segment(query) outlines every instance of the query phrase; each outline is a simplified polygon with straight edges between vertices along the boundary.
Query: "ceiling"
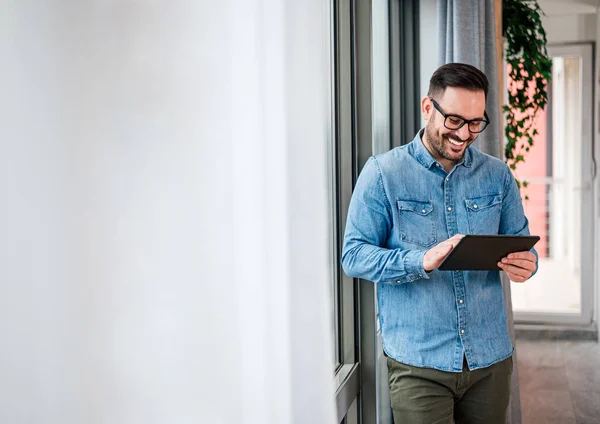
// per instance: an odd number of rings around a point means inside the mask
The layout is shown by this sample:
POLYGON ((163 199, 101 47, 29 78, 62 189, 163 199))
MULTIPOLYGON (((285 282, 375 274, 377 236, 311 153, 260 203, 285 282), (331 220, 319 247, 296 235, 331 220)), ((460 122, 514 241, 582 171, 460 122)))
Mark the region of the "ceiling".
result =
POLYGON ((555 16, 581 14, 595 14, 599 0, 538 0, 538 4, 547 16, 555 16))

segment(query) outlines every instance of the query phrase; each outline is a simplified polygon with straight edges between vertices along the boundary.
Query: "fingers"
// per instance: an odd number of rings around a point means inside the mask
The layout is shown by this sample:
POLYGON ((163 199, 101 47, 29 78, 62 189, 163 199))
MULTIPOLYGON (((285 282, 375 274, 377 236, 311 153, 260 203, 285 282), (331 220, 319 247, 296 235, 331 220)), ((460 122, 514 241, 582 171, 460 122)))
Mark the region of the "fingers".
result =
POLYGON ((517 282, 522 282, 530 278, 533 273, 536 269, 536 256, 531 252, 528 251, 524 252, 518 252, 509 254, 507 257, 503 258, 498 264, 499 267, 506 272, 511 280, 517 282))
POLYGON ((457 245, 460 240, 465 236, 461 234, 458 234, 446 240, 438 245, 439 246, 446 245, 450 245, 452 249, 453 248, 457 245))
POLYGON ((423 266, 426 272, 429 272, 439 266, 457 244, 464 235, 458 234, 451 238, 444 241, 438 244, 426 252, 424 256, 423 262, 423 266))
POLYGON ((446 242, 444 242, 434 247, 429 251, 425 254, 430 254, 436 258, 436 260, 440 260, 447 256, 453 248, 453 244, 446 242))
POLYGON ((451 239, 449 239, 435 246, 430 250, 435 251, 436 255, 437 256, 441 255, 445 256, 446 255, 454 248, 454 244, 453 244, 451 239))
POLYGON ((500 263, 507 265, 512 265, 521 268, 525 269, 532 272, 536 270, 536 266, 535 262, 527 260, 519 259, 513 259, 503 258, 500 263))
POLYGON ((439 246, 439 250, 437 253, 438 256, 442 256, 444 257, 448 255, 453 248, 454 247, 452 244, 448 243, 448 244, 439 246))
POLYGON ((532 274, 536 269, 535 256, 532 252, 519 252, 517 253, 513 253, 502 259, 498 264, 499 267, 506 272, 511 281, 518 282, 523 282, 530 278, 532 274))
POLYGON ((506 257, 509 259, 521 259, 530 261, 534 262, 536 261, 536 257, 532 252, 528 251, 523 251, 525 252, 519 252, 511 253, 506 257))
POLYGON ((425 271, 428 272, 438 267, 452 250, 457 242, 456 240, 449 239, 442 242, 435 246, 425 253, 423 260, 423 266, 425 271))
POLYGON ((521 283, 526 281, 530 277, 524 277, 520 275, 515 274, 507 271, 506 273, 509 278, 512 282, 521 283))
POLYGON ((525 278, 526 279, 530 277, 532 273, 532 271, 516 266, 512 265, 504 264, 500 262, 498 264, 500 268, 506 272, 508 274, 516 276, 525 278))

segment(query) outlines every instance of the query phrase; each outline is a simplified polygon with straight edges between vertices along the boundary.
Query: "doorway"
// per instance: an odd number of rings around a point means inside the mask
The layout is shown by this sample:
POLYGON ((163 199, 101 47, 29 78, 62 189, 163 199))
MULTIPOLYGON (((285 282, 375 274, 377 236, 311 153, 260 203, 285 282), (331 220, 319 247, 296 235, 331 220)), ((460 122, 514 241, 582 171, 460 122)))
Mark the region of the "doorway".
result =
POLYGON ((530 323, 569 324, 587 325, 591 323, 593 310, 593 255, 594 248, 593 227, 593 190, 594 166, 592 135, 593 126, 592 97, 593 90, 592 59, 593 48, 591 44, 549 46, 548 51, 553 60, 552 80, 548 87, 549 95, 546 110, 537 116, 538 136, 527 157, 525 164, 520 164, 515 173, 520 180, 527 182, 527 187, 522 188, 525 212, 530 222, 530 232, 542 238, 536 246, 539 256, 539 269, 536 275, 524 284, 512 283, 512 302, 516 321, 530 323))

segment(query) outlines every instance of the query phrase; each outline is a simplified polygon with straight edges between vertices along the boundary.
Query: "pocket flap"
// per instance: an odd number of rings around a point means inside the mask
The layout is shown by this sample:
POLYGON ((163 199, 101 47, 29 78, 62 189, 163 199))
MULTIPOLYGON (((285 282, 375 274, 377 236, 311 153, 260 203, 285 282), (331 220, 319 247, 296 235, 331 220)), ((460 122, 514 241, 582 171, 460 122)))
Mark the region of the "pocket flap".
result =
POLYGON ((481 196, 470 199, 465 200, 467 208, 473 211, 476 211, 490 207, 495 205, 501 203, 501 195, 497 194, 498 195, 491 195, 481 196))
POLYGON ((433 211, 433 206, 431 202, 427 202, 407 200, 397 200, 398 210, 410 211, 418 214, 423 216, 428 215, 433 211))

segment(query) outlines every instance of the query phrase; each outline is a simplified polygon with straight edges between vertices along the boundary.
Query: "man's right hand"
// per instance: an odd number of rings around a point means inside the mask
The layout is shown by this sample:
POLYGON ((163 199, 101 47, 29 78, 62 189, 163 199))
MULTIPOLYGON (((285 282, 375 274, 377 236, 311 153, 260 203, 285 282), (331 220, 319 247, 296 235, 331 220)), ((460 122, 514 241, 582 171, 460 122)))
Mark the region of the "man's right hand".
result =
POLYGON ((446 257, 464 236, 461 234, 457 234, 451 238, 440 243, 435 246, 426 252, 423 259, 423 267, 426 272, 430 272, 439 266, 440 266, 446 257))

